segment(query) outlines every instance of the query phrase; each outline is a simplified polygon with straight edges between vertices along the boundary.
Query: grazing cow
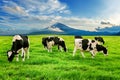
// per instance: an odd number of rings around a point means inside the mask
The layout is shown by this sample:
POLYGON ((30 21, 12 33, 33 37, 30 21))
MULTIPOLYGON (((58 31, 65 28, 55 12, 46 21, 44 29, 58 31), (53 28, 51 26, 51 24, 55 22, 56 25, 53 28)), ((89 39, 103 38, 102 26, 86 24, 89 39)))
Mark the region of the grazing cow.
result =
POLYGON ((91 53, 92 57, 94 57, 96 53, 96 52, 103 51, 104 54, 107 55, 107 49, 103 46, 98 44, 98 42, 94 40, 88 39, 75 39, 75 44, 73 53, 73 57, 75 54, 77 49, 80 49, 81 51, 82 56, 85 57, 83 51, 89 51, 91 53))
POLYGON ((25 54, 27 54, 27 58, 29 59, 29 40, 27 36, 17 35, 16 34, 13 38, 13 42, 12 45, 11 50, 7 51, 8 61, 11 62, 12 62, 13 59, 16 55, 16 58, 17 56, 16 61, 20 61, 19 60, 18 56, 19 58, 19 52, 22 51, 22 55, 21 55, 23 59, 22 59, 24 62, 25 58, 25 54))
POLYGON ((100 37, 95 37, 94 39, 99 42, 104 44, 105 42, 102 37, 98 36, 100 37))
POLYGON ((45 48, 49 51, 47 52, 52 52, 52 46, 57 45, 58 45, 58 50, 61 50, 62 52, 62 47, 66 53, 66 51, 67 51, 64 39, 57 37, 45 37, 43 38, 42 39, 42 44, 44 45, 44 49, 45 48))

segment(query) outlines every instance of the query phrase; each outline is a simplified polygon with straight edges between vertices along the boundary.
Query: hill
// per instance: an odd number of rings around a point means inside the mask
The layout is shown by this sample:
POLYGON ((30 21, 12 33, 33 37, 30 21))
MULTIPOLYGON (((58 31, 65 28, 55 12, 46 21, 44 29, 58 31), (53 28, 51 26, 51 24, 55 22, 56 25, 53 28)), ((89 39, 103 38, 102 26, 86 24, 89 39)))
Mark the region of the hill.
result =
POLYGON ((110 33, 106 32, 96 32, 81 30, 72 28, 64 24, 60 23, 56 23, 46 28, 39 31, 33 32, 29 34, 60 34, 73 35, 110 35, 110 33))

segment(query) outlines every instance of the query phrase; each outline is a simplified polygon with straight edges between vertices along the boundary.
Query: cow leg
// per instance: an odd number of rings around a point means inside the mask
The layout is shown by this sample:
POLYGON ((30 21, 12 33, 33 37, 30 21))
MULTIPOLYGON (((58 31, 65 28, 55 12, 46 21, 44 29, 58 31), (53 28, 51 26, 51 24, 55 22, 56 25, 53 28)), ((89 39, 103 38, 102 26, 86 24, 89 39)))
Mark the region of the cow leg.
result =
POLYGON ((47 48, 48 52, 52 52, 52 48, 47 48))
POLYGON ((52 48, 50 48, 50 52, 52 52, 52 48))
POLYGON ((47 46, 48 52, 52 52, 52 45, 50 41, 48 44, 47 42, 47 46))
POLYGON ((48 49, 47 49, 49 53, 50 51, 49 47, 48 49))
POLYGON ((25 61, 25 54, 26 54, 24 50, 24 58, 23 56, 22 61, 25 61))
POLYGON ((46 49, 49 51, 47 52, 50 52, 49 47, 48 49, 48 45, 46 49))
POLYGON ((63 52, 62 46, 60 46, 60 51, 63 52))
POLYGON ((29 59, 29 48, 27 48, 27 59, 29 59))
POLYGON ((81 53, 81 54, 84 59, 85 57, 85 56, 82 50, 81 53))
POLYGON ((48 47, 49 52, 52 52, 52 45, 48 47))
POLYGON ((44 46, 44 49, 47 50, 47 46, 44 46))
POLYGON ((19 54, 17 54, 16 57, 16 61, 19 61, 19 54))
POLYGON ((48 51, 49 53, 50 51, 50 49, 48 41, 47 44, 46 48, 48 51))
POLYGON ((21 52, 21 56, 23 59, 24 55, 24 51, 22 47, 21 52))
MULTIPOLYGON (((20 48, 17 52, 18 54, 16 54, 16 61, 19 61, 19 53, 21 50, 20 48)), ((21 56, 22 56, 22 55, 21 54, 21 56)))
POLYGON ((27 59, 29 59, 29 48, 24 48, 24 50, 27 56, 27 59))
POLYGON ((58 45, 60 46, 58 46, 60 51, 63 52, 62 47, 63 46, 58 45))
POLYGON ((58 50, 60 50, 59 44, 58 46, 58 50))
POLYGON ((22 47, 22 61, 25 61, 25 51, 22 47))
POLYGON ((92 56, 93 59, 95 55, 94 52, 95 51, 90 51, 90 52, 92 56))
POLYGON ((48 52, 52 52, 52 48, 48 48, 48 52))
POLYGON ((76 47, 74 47, 73 56, 75 56, 76 52, 77 48, 76 50, 76 47))
POLYGON ((47 46, 46 48, 48 51, 49 52, 50 52, 50 48, 47 46))

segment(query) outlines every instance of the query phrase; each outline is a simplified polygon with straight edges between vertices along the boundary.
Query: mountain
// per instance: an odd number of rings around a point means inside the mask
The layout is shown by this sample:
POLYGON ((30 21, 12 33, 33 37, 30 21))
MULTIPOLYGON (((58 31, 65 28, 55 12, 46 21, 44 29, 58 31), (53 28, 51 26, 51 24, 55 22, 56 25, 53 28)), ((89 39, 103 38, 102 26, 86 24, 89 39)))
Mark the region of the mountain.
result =
POLYGON ((120 36, 120 32, 117 33, 113 35, 117 35, 120 36))
POLYGON ((94 32, 82 30, 72 28, 64 24, 60 23, 59 24, 58 22, 50 26, 39 31, 30 33, 31 34, 61 34, 74 35, 107 35, 110 33, 106 32, 101 32, 97 33, 99 32, 94 32))
MULTIPOLYGON (((33 28, 32 29, 28 27, 22 27, 22 30, 19 26, 19 28, 14 27, 10 28, 12 27, 0 27, 0 35, 8 35, 23 34, 28 34, 32 35, 41 34, 56 34, 71 35, 115 35, 112 33, 111 33, 104 31, 100 32, 100 31, 97 32, 93 31, 95 32, 82 30, 72 28, 64 24, 60 23, 59 24, 58 22, 48 27, 43 29, 39 29, 33 28)), ((115 34, 116 35, 116 32, 115 34)))
POLYGON ((3 30, 5 31, 1 30, 0 31, 1 32, 0 35, 9 35, 22 34, 28 34, 28 30, 5 30, 7 31, 3 30))
POLYGON ((120 26, 114 26, 110 27, 100 28, 99 27, 95 29, 99 32, 105 32, 116 33, 120 32, 120 26))
POLYGON ((44 29, 45 32, 45 30, 48 31, 52 32, 57 33, 57 32, 63 34, 77 34, 77 33, 81 34, 85 33, 84 34, 88 32, 89 31, 80 30, 72 28, 64 24, 60 23, 56 23, 52 25, 51 26, 44 29))
POLYGON ((23 29, 19 29, 13 28, 6 26, 0 26, 0 35, 9 35, 22 34, 28 34, 29 30, 23 29))

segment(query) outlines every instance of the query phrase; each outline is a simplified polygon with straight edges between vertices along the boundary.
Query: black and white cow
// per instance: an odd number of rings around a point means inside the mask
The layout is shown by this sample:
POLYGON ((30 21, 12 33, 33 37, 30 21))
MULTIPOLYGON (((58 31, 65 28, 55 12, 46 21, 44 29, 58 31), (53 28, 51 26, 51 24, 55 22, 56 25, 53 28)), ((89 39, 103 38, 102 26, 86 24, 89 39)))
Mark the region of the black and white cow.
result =
POLYGON ((99 42, 104 44, 105 42, 103 38, 99 36, 97 37, 94 38, 94 39, 99 42))
POLYGON ((58 50, 61 50, 62 52, 62 47, 65 52, 67 51, 64 39, 57 37, 49 37, 51 36, 42 38, 42 44, 44 45, 44 49, 45 48, 49 51, 47 52, 52 52, 52 46, 57 45, 58 45, 58 50))
POLYGON ((15 35, 13 38, 11 50, 7 51, 8 61, 11 62, 16 55, 16 61, 20 61, 19 60, 18 56, 19 58, 19 52, 22 51, 22 54, 21 55, 23 59, 22 59, 24 62, 25 58, 25 54, 27 54, 27 58, 29 59, 29 40, 27 36, 19 35, 15 35))
POLYGON ((81 51, 82 56, 85 57, 83 52, 85 51, 89 51, 91 53, 92 57, 94 57, 97 51, 98 52, 102 51, 104 54, 104 55, 108 55, 107 50, 104 46, 98 44, 98 42, 94 40, 88 39, 77 39, 76 37, 75 42, 75 46, 74 47, 73 56, 74 56, 76 52, 76 50, 80 49, 81 51))

